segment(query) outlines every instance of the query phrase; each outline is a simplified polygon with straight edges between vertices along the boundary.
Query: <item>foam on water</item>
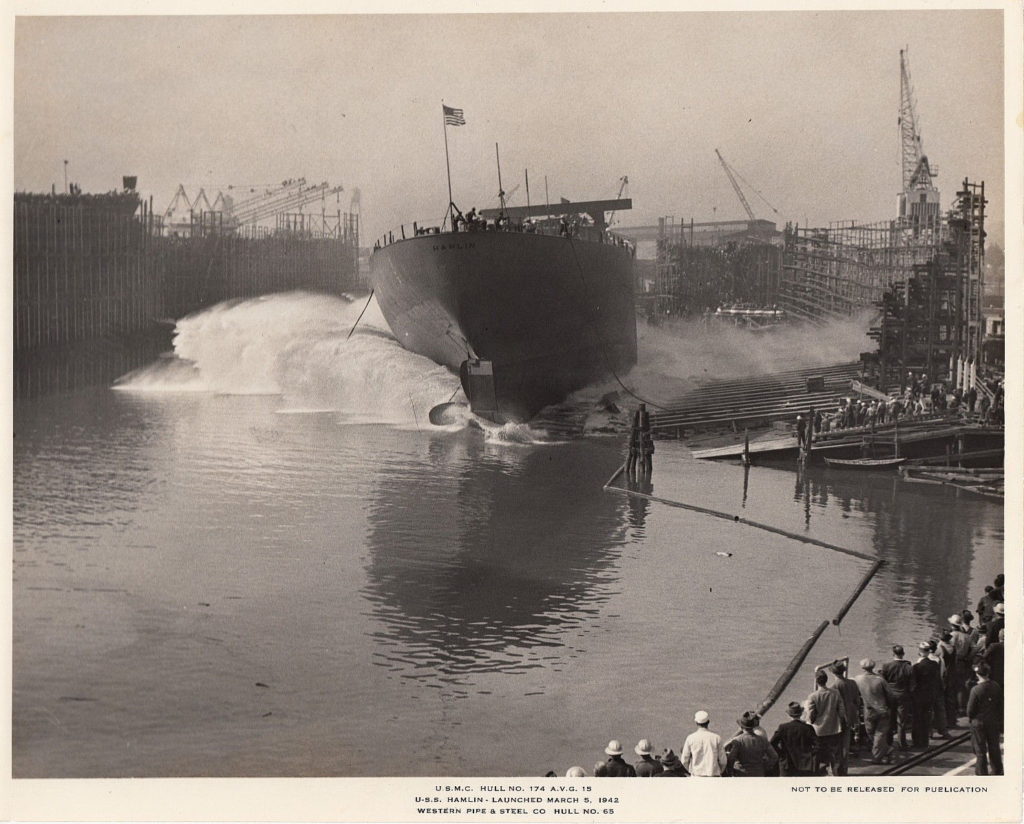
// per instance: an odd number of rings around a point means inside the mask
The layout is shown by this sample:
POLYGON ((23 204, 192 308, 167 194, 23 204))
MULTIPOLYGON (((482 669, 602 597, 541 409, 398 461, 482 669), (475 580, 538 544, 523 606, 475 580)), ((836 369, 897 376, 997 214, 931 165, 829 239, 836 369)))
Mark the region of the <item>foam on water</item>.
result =
MULTIPOLYGON (((274 395, 282 397, 281 414, 335 414, 345 423, 384 423, 402 428, 433 428, 428 417, 430 409, 441 402, 466 400, 457 376, 427 358, 403 349, 392 334, 374 298, 352 334, 348 336, 366 302, 362 299, 351 302, 332 296, 296 292, 223 303, 178 320, 174 337, 174 357, 165 357, 118 380, 115 389, 139 392, 204 392, 239 395, 274 395)), ((496 443, 529 444, 548 442, 544 432, 522 424, 495 425, 462 408, 454 411, 451 423, 438 429, 459 431, 471 426, 496 443)))
POLYGON ((361 300, 352 303, 337 297, 297 292, 224 303, 178 320, 174 338, 174 358, 164 358, 119 380, 117 389, 150 392, 173 391, 197 391, 224 394, 257 394, 282 396, 282 412, 301 413, 335 412, 345 421, 386 423, 415 426, 426 422, 430 408, 454 396, 463 397, 457 376, 426 358, 404 350, 393 337, 374 300, 370 304, 351 337, 347 337, 365 303, 361 300))

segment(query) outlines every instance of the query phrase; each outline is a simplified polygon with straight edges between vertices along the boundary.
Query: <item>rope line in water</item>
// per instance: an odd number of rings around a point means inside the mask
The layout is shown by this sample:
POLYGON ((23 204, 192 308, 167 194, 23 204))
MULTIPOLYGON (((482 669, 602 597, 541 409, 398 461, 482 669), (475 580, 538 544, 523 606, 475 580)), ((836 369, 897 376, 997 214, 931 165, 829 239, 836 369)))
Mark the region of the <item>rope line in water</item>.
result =
POLYGON ((678 508, 696 512, 736 523, 741 524, 777 534, 794 540, 828 549, 867 561, 877 561, 874 556, 869 555, 775 527, 735 515, 708 508, 658 497, 645 493, 617 486, 610 485, 615 475, 605 488, 631 495, 637 496, 678 508))
POLYGON ((368 307, 371 300, 372 300, 374 293, 374 288, 371 288, 367 301, 348 334, 346 340, 351 337, 363 315, 368 307))

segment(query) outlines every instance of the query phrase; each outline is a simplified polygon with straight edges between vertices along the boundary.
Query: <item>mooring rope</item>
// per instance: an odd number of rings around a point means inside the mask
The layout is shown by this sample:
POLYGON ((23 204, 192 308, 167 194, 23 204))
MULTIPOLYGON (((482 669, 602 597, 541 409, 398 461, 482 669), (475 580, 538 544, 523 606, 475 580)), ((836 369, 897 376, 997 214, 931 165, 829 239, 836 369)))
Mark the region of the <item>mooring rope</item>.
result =
POLYGON ((374 289, 372 287, 367 301, 352 327, 345 340, 349 339, 355 330, 358 324, 369 305, 369 304, 373 297, 374 293, 374 289))

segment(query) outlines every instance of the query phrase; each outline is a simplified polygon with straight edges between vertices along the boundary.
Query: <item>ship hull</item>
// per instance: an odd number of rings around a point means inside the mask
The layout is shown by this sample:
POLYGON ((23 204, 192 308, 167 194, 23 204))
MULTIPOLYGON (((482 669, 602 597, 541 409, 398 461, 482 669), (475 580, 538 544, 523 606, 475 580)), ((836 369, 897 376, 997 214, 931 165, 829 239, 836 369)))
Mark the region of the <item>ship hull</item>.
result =
POLYGON ((493 369, 494 409, 484 413, 498 421, 529 420, 542 408, 595 381, 628 371, 636 362, 636 325, 632 286, 632 252, 623 246, 548 235, 513 232, 467 232, 423 235, 390 244, 374 252, 371 261, 373 287, 383 313, 400 344, 458 372, 466 360, 481 359, 493 369))

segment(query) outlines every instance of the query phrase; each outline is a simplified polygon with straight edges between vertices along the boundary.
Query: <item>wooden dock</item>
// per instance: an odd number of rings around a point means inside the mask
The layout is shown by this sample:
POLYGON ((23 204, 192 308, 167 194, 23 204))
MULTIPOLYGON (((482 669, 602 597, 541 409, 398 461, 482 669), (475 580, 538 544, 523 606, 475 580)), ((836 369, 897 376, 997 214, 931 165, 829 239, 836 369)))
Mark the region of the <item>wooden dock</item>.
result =
MULTIPOLYGON (((901 421, 898 426, 890 424, 880 427, 858 427, 831 432, 815 440, 810 448, 809 462, 821 463, 823 458, 891 457, 895 455, 897 439, 901 456, 930 463, 945 462, 951 466, 966 464, 997 465, 1001 463, 1004 427, 961 422, 946 417, 919 420, 901 421)), ((753 458, 796 461, 800 454, 795 435, 751 441, 748 451, 753 458)), ((693 450, 694 458, 716 460, 741 460, 745 445, 738 437, 733 443, 693 450)))

